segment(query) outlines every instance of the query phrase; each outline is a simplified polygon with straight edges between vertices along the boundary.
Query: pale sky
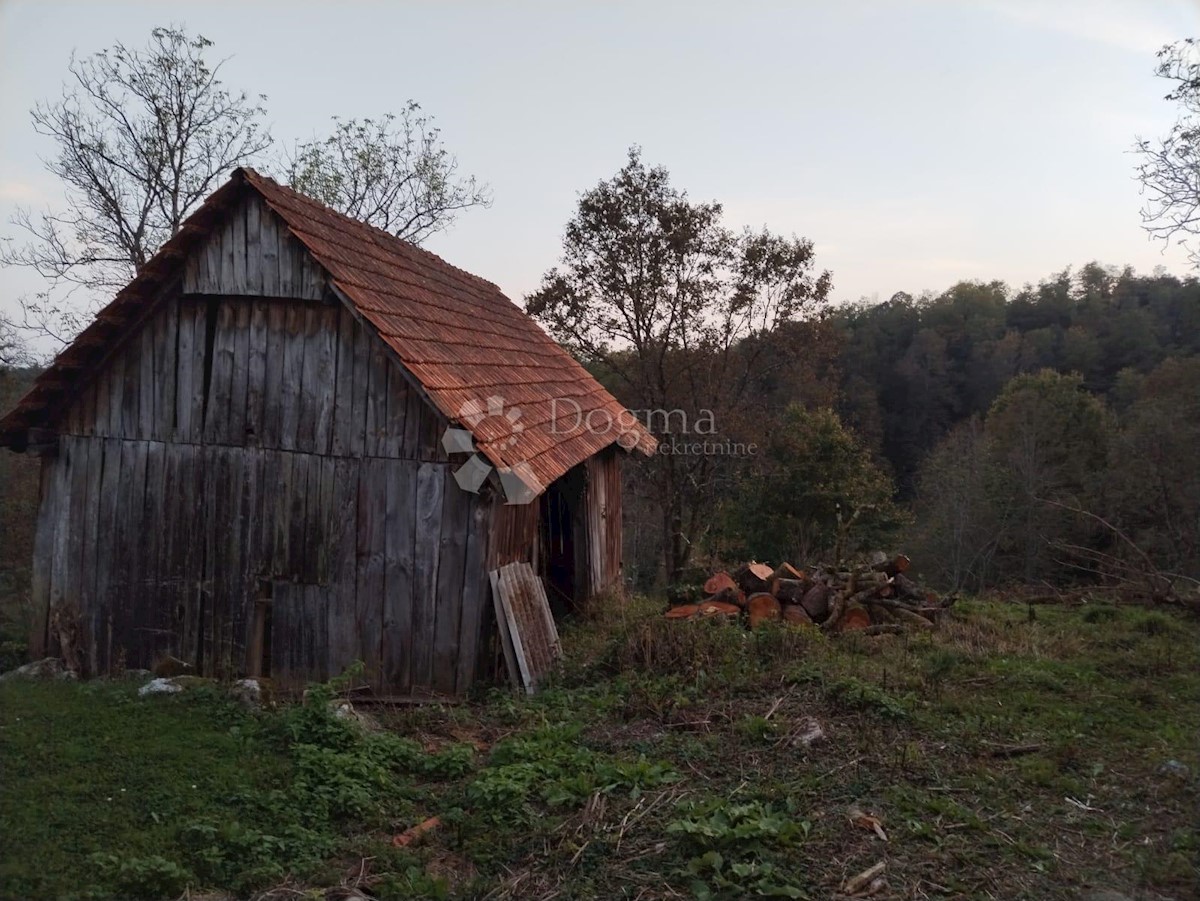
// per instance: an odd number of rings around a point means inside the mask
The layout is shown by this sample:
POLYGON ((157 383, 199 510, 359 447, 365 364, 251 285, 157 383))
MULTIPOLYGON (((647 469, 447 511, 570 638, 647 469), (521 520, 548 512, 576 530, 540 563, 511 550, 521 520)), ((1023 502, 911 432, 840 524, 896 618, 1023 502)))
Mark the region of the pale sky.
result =
MULTIPOLYGON (((1198 0, 922 2, 460 2, 75 2, 0 0, 0 236, 17 234, 7 223, 17 205, 61 204, 61 190, 38 162, 53 149, 32 131, 27 111, 37 100, 58 95, 72 49, 86 55, 120 40, 139 46, 157 24, 182 23, 214 41, 227 85, 266 94, 273 134, 284 142, 327 132, 330 116, 378 116, 414 98, 436 119, 463 169, 493 186, 493 208, 473 211, 426 245, 456 265, 491 279, 518 303, 558 257, 562 232, 580 192, 618 171, 630 144, 641 144, 646 162, 665 165, 693 199, 723 202, 729 222, 813 239, 819 265, 833 271, 834 299, 886 298, 896 291, 942 290, 961 279, 1003 279, 1015 285, 1090 261, 1187 273, 1185 254, 1149 241, 1141 227, 1132 148, 1135 136, 1164 133, 1175 115, 1154 72, 1155 52, 1163 43, 1200 33, 1198 0)), ((0 269, 0 310, 40 284, 30 273, 0 269)))

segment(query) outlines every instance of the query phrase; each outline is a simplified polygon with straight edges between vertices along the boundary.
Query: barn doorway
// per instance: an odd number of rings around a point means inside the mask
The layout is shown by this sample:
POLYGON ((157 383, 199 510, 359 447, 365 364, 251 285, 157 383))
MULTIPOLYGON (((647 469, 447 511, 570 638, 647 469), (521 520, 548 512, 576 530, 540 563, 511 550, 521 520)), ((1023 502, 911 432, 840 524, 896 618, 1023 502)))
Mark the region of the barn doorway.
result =
POLYGON ((540 498, 539 533, 543 564, 543 575, 552 612, 557 619, 576 611, 578 602, 582 599, 581 584, 582 517, 581 512, 584 495, 585 477, 582 467, 576 467, 551 484, 540 498))

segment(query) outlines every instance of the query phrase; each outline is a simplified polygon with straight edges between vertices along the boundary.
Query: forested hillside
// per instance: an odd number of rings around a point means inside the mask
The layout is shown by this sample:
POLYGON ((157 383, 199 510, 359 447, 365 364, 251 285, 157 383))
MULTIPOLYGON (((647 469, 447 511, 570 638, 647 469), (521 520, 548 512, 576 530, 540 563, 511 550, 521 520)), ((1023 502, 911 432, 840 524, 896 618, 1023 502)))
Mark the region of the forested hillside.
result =
POLYGON ((894 476, 897 497, 908 504, 914 520, 907 539, 917 544, 931 572, 947 584, 975 588, 1016 581, 1060 586, 1100 578, 1129 580, 1152 592, 1169 590, 1146 575, 1155 568, 1192 579, 1200 576, 1200 482, 1193 462, 1200 431, 1200 283, 1163 274, 1145 276, 1092 264, 1015 291, 1000 282, 961 283, 940 295, 895 295, 886 303, 842 308, 832 316, 839 340, 839 411, 894 476))
POLYGON ((891 466, 901 497, 911 497, 921 462, 955 425, 986 412, 1008 381, 1017 375, 1046 369, 1080 374, 1083 388, 1115 407, 1127 406, 1138 392, 1136 375, 1148 373, 1166 358, 1200 354, 1200 282, 1157 273, 1148 277, 1091 262, 1074 274, 1068 270, 1018 290, 998 281, 961 282, 941 294, 915 297, 902 292, 879 304, 860 303, 838 309, 832 317, 840 338, 840 410, 846 420, 891 466))

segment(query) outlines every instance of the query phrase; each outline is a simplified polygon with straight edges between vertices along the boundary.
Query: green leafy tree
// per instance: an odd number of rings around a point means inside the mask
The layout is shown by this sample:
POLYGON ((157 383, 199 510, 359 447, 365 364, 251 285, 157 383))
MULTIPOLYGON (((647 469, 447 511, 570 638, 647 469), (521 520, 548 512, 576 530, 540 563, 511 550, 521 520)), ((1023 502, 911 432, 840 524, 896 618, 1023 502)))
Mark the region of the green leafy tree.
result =
POLYGON ((1039 373, 1019 376, 1007 385, 988 412, 985 428, 991 465, 991 500, 1004 519, 999 552, 1009 557, 1004 574, 1029 580, 1054 573, 1062 555, 1053 548, 1060 543, 1087 543, 1091 529, 1070 511, 1056 505, 1086 509, 1095 507, 1102 487, 1111 421, 1102 403, 1085 391, 1081 377, 1045 370, 1039 373))
POLYGON ((720 515, 728 517, 727 531, 731 555, 741 554, 771 561, 811 561, 826 553, 839 557, 861 549, 888 546, 904 518, 893 501, 893 485, 862 444, 830 408, 811 410, 792 404, 773 425, 760 452, 746 468, 720 515))
MULTIPOLYGON (((1108 518, 1163 570, 1200 579, 1200 470, 1195 463, 1200 442, 1200 359, 1169 359, 1127 389, 1135 396, 1122 414, 1120 432, 1111 449, 1106 485, 1108 518)), ((1114 553, 1127 556, 1132 549, 1114 544, 1114 553)))
MULTIPOLYGON (((720 204, 694 202, 671 184, 667 169, 647 167, 635 147, 622 170, 581 195, 576 213, 566 226, 561 264, 544 275, 541 288, 526 298, 527 310, 586 364, 601 369, 618 397, 631 409, 650 411, 651 429, 669 437, 686 424, 690 437, 711 441, 742 437, 764 427, 764 417, 746 404, 770 372, 786 370, 803 350, 788 341, 784 325, 817 314, 825 304, 831 276, 816 269, 812 242, 778 236, 767 231, 735 233, 723 224, 720 204)), ((713 507, 728 485, 736 463, 720 455, 664 453, 645 464, 648 501, 661 522, 659 538, 667 578, 677 582, 710 525, 713 507)))

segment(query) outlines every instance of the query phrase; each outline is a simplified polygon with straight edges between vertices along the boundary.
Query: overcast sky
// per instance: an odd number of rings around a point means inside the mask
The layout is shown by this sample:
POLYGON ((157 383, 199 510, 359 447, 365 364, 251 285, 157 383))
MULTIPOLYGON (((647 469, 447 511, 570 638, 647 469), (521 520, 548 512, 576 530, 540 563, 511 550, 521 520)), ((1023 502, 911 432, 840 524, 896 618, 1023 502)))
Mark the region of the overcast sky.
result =
MULTIPOLYGON (((944 289, 958 280, 1002 278, 1017 285, 1090 260, 1186 273, 1185 255, 1150 242, 1141 228, 1131 146, 1136 136, 1165 132, 1175 114, 1152 70, 1161 44, 1200 32, 1200 8, 1194 0, 921 2, 456 2, 68 2, 0 0, 0 234, 16 234, 7 223, 17 205, 59 205, 63 193, 38 162, 52 150, 31 128, 27 111, 35 101, 58 94, 72 49, 84 55, 121 40, 140 45, 154 25, 180 22, 214 40, 227 85, 267 94, 274 135, 287 142, 327 130, 330 116, 376 116, 416 99, 435 117, 462 168, 493 186, 494 207, 471 212, 426 245, 455 264, 493 280, 518 302, 554 262, 578 193, 620 168, 629 144, 641 144, 647 163, 664 164, 694 199, 722 201, 729 223, 799 234, 815 241, 818 263, 832 270, 837 300, 944 289)), ((27 273, 0 270, 0 310, 39 283, 27 273)))

